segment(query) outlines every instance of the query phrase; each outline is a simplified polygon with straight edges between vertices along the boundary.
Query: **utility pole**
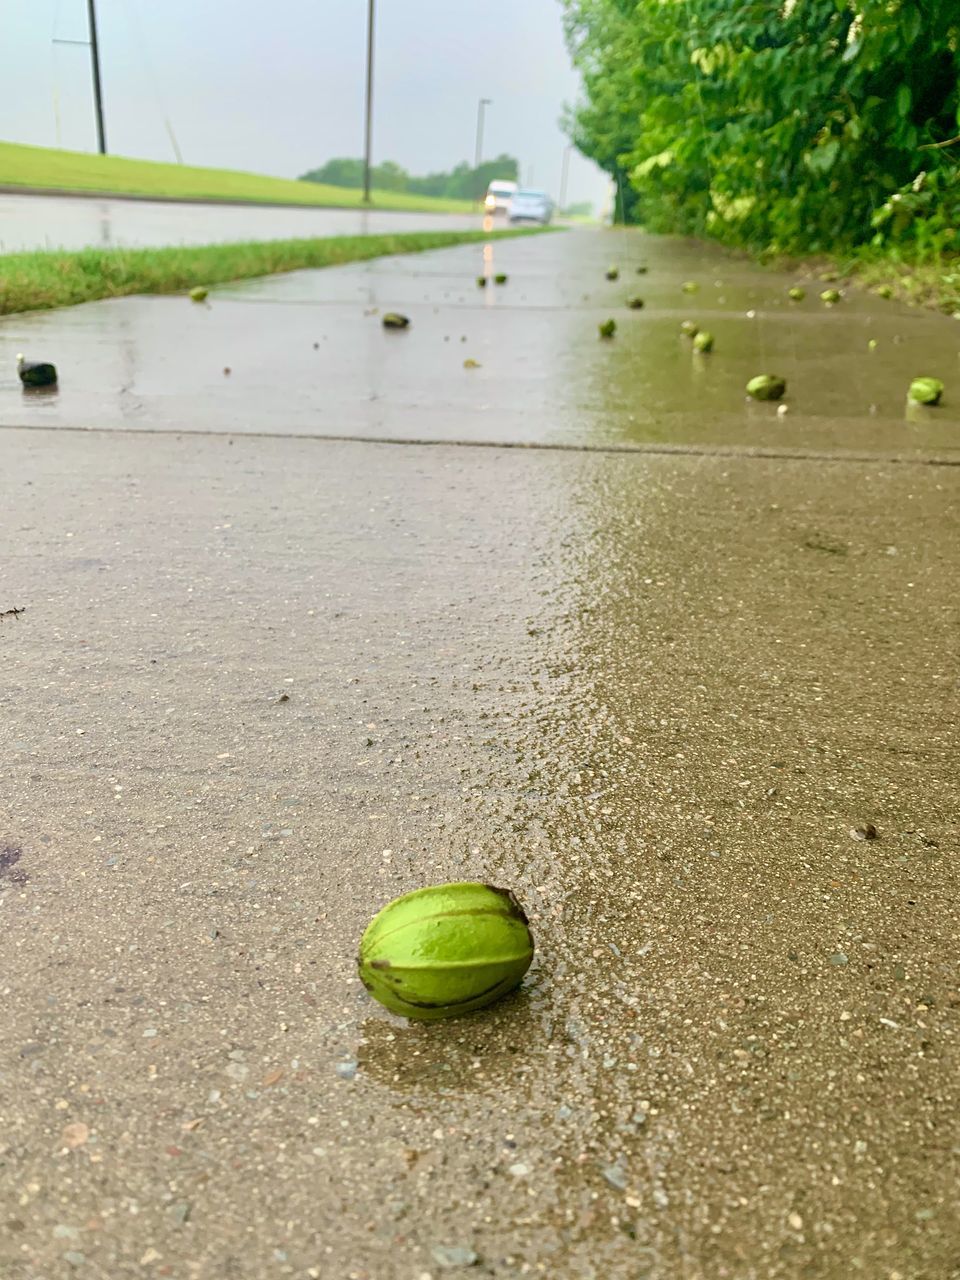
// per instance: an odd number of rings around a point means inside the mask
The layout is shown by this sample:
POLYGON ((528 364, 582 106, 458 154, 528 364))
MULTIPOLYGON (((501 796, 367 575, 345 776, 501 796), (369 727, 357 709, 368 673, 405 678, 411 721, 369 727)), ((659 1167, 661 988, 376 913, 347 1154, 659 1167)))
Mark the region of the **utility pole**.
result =
POLYGON ((365 118, 364 182, 363 187, 363 202, 368 205, 371 201, 371 174, 372 128, 373 74, 374 49, 375 0, 368 0, 365 118))
POLYGON ((93 87, 95 106, 98 146, 99 153, 105 155, 107 150, 106 145, 101 77, 95 5, 95 0, 87 0, 89 27, 89 40, 92 64, 93 87))
MULTIPOLYGON (((95 7, 95 0, 87 0, 88 20, 88 39, 78 40, 53 37, 51 42, 55 45, 88 46, 91 53, 93 88, 98 146, 99 154, 106 154, 106 146, 102 89, 95 7)), ((58 102, 55 106, 58 142, 59 144, 59 107, 58 102)))
MULTIPOLYGON (((474 168, 476 181, 476 172, 480 167, 482 160, 484 119, 485 106, 492 105, 492 100, 481 97, 478 101, 477 126, 475 154, 475 163, 474 168)), ((480 200, 482 193, 478 192, 475 199, 480 200)))

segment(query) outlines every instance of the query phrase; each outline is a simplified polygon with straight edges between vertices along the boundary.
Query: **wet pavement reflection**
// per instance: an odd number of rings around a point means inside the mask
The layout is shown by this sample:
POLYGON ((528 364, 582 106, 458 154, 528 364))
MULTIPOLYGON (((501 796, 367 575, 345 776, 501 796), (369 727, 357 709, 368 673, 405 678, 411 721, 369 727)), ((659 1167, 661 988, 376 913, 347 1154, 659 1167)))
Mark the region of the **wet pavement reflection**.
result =
POLYGON ((482 219, 477 215, 388 212, 377 210, 191 203, 88 197, 28 195, 0 191, 0 254, 34 250, 195 245, 239 241, 478 227, 482 219))
POLYGON ((317 272, 302 272, 215 289, 201 308, 181 298, 128 298, 48 313, 9 317, 0 326, 0 415, 12 423, 180 430, 184 425, 221 431, 586 446, 653 445, 953 456, 958 438, 960 397, 950 390, 958 364, 958 328, 952 319, 850 289, 836 307, 823 306, 813 280, 801 304, 786 297, 795 278, 726 258, 716 251, 627 233, 566 232, 524 241, 465 247, 419 258, 397 258, 317 272), (56 360, 62 371, 60 396, 40 406, 23 403, 12 362, 18 350, 56 360), (781 374, 788 383, 783 406, 749 402, 745 382, 761 371, 781 374), (940 377, 948 388, 936 409, 907 404, 906 387, 921 373, 940 377), (712 332, 714 351, 700 356, 679 329, 686 318, 712 332), (412 327, 401 334, 384 333, 379 316, 390 308, 410 314, 412 327), (599 344, 596 324, 610 315, 618 320, 615 340, 599 344), (506 272, 507 284, 477 288, 478 273, 506 272), (612 255, 622 263, 619 281, 605 281, 603 265, 612 255), (629 310, 625 299, 639 289, 647 302, 643 310, 629 310), (696 294, 682 291, 686 280, 700 281, 696 294), (647 274, 630 276, 636 262, 648 266, 647 274))

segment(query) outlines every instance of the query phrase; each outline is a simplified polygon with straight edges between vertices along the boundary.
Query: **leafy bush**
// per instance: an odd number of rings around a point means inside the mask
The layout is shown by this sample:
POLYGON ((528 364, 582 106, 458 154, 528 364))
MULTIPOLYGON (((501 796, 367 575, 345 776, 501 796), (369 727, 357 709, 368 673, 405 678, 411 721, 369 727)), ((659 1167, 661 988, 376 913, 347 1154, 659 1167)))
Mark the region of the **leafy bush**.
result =
POLYGON ((953 0, 785 0, 778 4, 697 0, 564 0, 567 40, 584 83, 585 101, 567 119, 575 143, 618 181, 620 215, 658 230, 711 235, 734 244, 791 251, 826 251, 868 242, 874 237, 943 234, 951 218, 935 226, 943 202, 956 199, 956 173, 944 144, 957 131, 960 69, 960 6, 953 0), (880 214, 896 191, 902 197, 888 214, 880 214), (919 190, 912 189, 921 167, 926 169, 919 190))

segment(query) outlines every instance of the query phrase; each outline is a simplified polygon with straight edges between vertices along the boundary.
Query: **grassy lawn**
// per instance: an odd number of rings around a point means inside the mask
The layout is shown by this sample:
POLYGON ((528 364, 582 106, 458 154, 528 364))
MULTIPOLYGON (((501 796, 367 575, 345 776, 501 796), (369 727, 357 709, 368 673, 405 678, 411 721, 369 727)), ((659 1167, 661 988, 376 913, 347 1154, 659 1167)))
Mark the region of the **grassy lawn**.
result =
MULTIPOLYGON (((20 186, 60 191, 189 199, 218 200, 350 208, 362 205, 361 191, 227 170, 201 168, 58 150, 0 142, 0 186, 20 186)), ((432 212, 471 212, 470 202, 374 191, 372 200, 378 209, 432 212)))
POLYGON ((540 233, 538 229, 495 231, 438 231, 221 244, 153 249, 90 249, 78 251, 40 251, 0 256, 0 315, 62 306, 135 293, 174 293, 200 285, 210 285, 306 268, 319 268, 386 255, 409 253, 514 236, 540 233))

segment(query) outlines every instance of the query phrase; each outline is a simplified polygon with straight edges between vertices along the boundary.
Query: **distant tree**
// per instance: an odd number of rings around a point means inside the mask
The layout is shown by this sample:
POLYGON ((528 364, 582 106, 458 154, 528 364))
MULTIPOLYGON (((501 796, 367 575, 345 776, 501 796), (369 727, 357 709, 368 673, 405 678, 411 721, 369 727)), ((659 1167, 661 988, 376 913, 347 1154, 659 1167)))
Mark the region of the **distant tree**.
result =
POLYGON ((361 188, 363 184, 363 176, 364 168, 362 159, 344 158, 333 158, 321 167, 302 174, 300 180, 349 188, 361 188))
MULTIPOLYGON (((381 190, 455 199, 477 199, 485 192, 490 182, 498 179, 518 181, 519 164, 516 158, 503 154, 475 169, 466 162, 461 162, 452 171, 414 176, 392 161, 387 161, 373 167, 371 173, 373 187, 381 190)), ((335 158, 301 176, 301 180, 354 189, 363 187, 363 160, 350 158, 335 158)))
POLYGON ((371 171, 372 185, 378 189, 388 191, 409 191, 410 176, 402 167, 391 161, 387 161, 373 167, 371 171))

